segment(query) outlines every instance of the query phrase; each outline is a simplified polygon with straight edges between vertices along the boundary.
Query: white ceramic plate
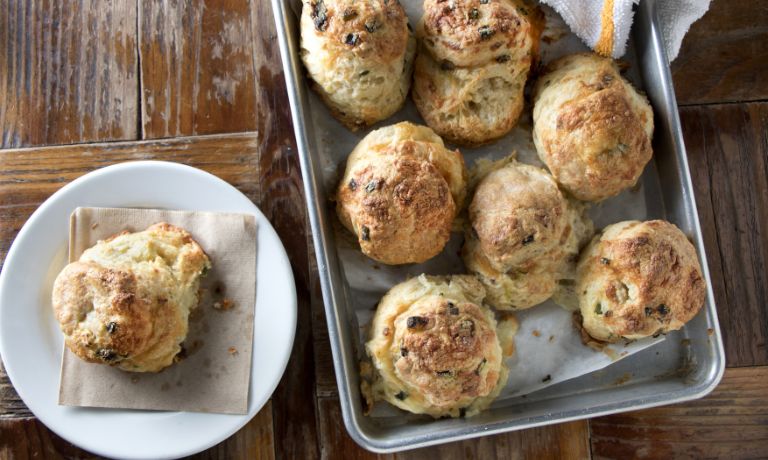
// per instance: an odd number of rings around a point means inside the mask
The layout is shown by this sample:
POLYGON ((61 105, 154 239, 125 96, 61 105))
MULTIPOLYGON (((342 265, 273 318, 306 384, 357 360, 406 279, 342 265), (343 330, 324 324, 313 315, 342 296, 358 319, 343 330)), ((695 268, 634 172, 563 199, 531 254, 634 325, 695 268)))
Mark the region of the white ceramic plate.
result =
POLYGON ((266 218, 252 202, 235 188, 215 176, 191 167, 167 162, 141 161, 110 166, 82 176, 55 193, 35 211, 18 234, 6 258, 0 278, 0 354, 13 385, 30 410, 46 425, 63 438, 91 452, 105 456, 125 458, 171 458, 193 454, 216 444, 230 436, 247 423, 262 407, 274 391, 286 367, 293 343, 296 324, 296 292, 290 264, 279 238, 266 218), (70 213, 78 206, 107 207, 142 207, 254 214, 258 224, 256 309, 252 369, 247 415, 237 415, 59 407, 57 400, 63 338, 52 312, 50 295, 53 279, 66 262, 70 213))

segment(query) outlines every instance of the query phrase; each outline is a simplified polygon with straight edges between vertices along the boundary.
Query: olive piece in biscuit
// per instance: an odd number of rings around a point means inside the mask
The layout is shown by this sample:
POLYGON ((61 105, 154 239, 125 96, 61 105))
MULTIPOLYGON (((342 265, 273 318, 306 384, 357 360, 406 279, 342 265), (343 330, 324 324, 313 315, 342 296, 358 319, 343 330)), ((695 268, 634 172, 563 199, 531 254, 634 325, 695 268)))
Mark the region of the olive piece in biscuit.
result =
POLYGON ((563 57, 549 64, 549 72, 539 77, 534 89, 533 136, 538 155, 558 182, 577 199, 588 201, 601 201, 635 185, 652 155, 653 111, 647 99, 622 77, 614 61, 592 54, 577 54, 563 57))
POLYGON ((584 330, 595 339, 608 342, 616 342, 622 339, 638 339, 679 329, 696 315, 704 304, 706 293, 706 286, 694 246, 675 225, 662 220, 645 221, 627 221, 611 225, 593 239, 581 256, 577 270, 577 291, 584 330))
POLYGON ((404 122, 372 131, 358 144, 348 158, 344 175, 336 191, 337 213, 343 225, 357 236, 362 250, 367 256, 386 264, 421 263, 437 255, 448 242, 454 219, 463 202, 466 186, 466 173, 461 153, 445 149, 441 139, 429 128, 404 122))
POLYGON ((414 36, 409 30, 407 17, 399 1, 373 0, 361 2, 350 0, 304 0, 300 22, 301 38, 301 57, 316 90, 336 118, 351 130, 367 126, 390 116, 402 106, 408 94, 416 46, 414 36))
POLYGON ((117 367, 125 371, 142 372, 157 372, 172 364, 187 334, 189 312, 197 306, 200 278, 211 265, 209 259, 203 250, 186 230, 164 223, 158 223, 138 233, 124 233, 98 243, 84 252, 78 261, 68 264, 59 274, 54 283, 52 298, 54 312, 64 334, 66 347, 83 360, 117 367))
POLYGON ((513 317, 497 322, 492 311, 482 303, 485 295, 482 285, 472 276, 462 275, 443 277, 422 275, 394 286, 380 301, 370 329, 370 339, 366 344, 366 351, 373 364, 373 381, 366 395, 371 404, 376 400, 384 400, 406 411, 438 417, 472 416, 486 408, 500 392, 507 380, 508 372, 504 359, 512 353, 514 335, 517 325, 513 317))

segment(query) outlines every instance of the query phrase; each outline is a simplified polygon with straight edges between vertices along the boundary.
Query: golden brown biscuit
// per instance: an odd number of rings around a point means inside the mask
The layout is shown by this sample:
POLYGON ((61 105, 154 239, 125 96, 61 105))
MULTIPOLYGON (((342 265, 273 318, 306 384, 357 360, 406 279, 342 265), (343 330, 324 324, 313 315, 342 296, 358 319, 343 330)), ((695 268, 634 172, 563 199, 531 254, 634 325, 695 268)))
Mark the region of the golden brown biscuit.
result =
POLYGON ((652 155, 653 113, 648 101, 633 88, 620 74, 613 60, 592 54, 576 54, 559 59, 549 65, 550 71, 539 78, 534 90, 534 141, 538 154, 560 184, 578 199, 589 201, 598 201, 615 195, 635 184, 652 155))
POLYGON ((577 289, 584 330, 595 339, 613 343, 622 339, 638 339, 680 328, 695 316, 704 304, 706 287, 694 246, 677 227, 666 221, 654 220, 645 222, 628 221, 610 225, 590 243, 580 258, 577 275, 577 289))
POLYGON ((345 173, 337 189, 337 213, 343 225, 357 236, 362 250, 367 256, 387 264, 420 263, 438 254, 448 241, 453 221, 463 201, 466 188, 466 173, 461 153, 445 149, 441 139, 428 128, 405 122, 373 131, 358 144, 348 158, 345 173))
POLYGON ((415 40, 409 29, 407 17, 398 1, 378 0, 359 2, 352 0, 304 0, 301 19, 301 57, 314 84, 315 89, 336 117, 349 128, 354 130, 387 118, 401 107, 408 93, 415 50, 415 40))
POLYGON ((461 145, 479 145, 501 137, 511 130, 517 122, 522 111, 524 103, 523 92, 528 72, 512 68, 511 63, 492 63, 476 68, 458 68, 444 69, 427 53, 420 53, 416 59, 414 76, 413 99, 420 113, 428 125, 449 141, 461 145))
POLYGON ((394 286, 380 301, 371 326, 370 339, 366 344, 366 352, 371 359, 375 370, 370 400, 384 400, 402 409, 419 414, 428 414, 434 417, 450 416, 454 417, 475 415, 489 405, 506 383, 508 371, 503 359, 512 353, 514 333, 517 325, 512 317, 498 323, 490 309, 482 304, 485 294, 482 286, 474 277, 463 275, 440 277, 422 275, 394 286))
POLYGON ((66 346, 83 360, 115 366, 127 371, 140 372, 156 372, 172 364, 187 333, 189 312, 197 306, 200 276, 211 266, 207 255, 185 230, 166 223, 158 223, 141 232, 121 234, 97 244, 83 253, 79 260, 66 266, 55 280, 52 298, 54 311, 65 337, 66 346))
POLYGON ((523 309, 539 304, 552 296, 559 280, 566 278, 569 272, 569 266, 574 264, 580 247, 585 244, 592 232, 592 224, 585 215, 583 207, 568 200, 559 189, 553 178, 543 169, 512 161, 486 175, 478 184, 469 208, 470 227, 467 232, 463 255, 468 270, 478 276, 488 292, 488 303, 499 309, 523 309))
POLYGON ((527 7, 521 0, 457 0, 453 1, 427 0, 424 5, 425 12, 417 31, 421 45, 414 76, 413 99, 419 111, 429 126, 449 141, 463 145, 477 145, 502 137, 515 125, 523 108, 523 90, 537 47, 539 29, 535 17, 539 10, 527 7))

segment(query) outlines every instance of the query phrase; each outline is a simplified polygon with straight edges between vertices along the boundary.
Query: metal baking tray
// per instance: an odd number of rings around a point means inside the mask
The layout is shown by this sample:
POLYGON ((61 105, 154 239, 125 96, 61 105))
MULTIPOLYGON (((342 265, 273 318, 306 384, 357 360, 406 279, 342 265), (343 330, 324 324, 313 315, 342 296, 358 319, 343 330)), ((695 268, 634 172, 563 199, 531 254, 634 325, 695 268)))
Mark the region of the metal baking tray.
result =
MULTIPOLYGON (((364 448, 377 452, 391 452, 488 435, 685 401, 702 397, 714 389, 722 377, 725 366, 724 353, 671 77, 657 16, 658 11, 655 0, 640 1, 626 59, 630 65, 630 79, 647 94, 655 111, 654 155, 641 179, 642 199, 634 201, 624 218, 664 218, 679 226, 696 246, 708 287, 706 307, 681 330, 667 335, 666 340, 598 371, 525 395, 498 400, 486 411, 472 418, 435 420, 403 413, 402 417, 378 418, 365 416, 359 388, 359 360, 362 355, 361 326, 356 310, 371 309, 386 287, 377 289, 367 297, 351 287, 350 283, 370 282, 373 286, 387 268, 372 264, 360 273, 354 270, 343 271, 342 252, 351 245, 339 225, 329 196, 334 190, 340 165, 354 144, 370 130, 352 133, 334 121, 317 96, 310 90, 300 58, 298 18, 301 6, 299 0, 272 0, 290 104, 302 170, 309 218, 311 224, 344 422, 351 437, 364 448)), ((409 274, 451 272, 453 268, 440 267, 438 261, 412 266, 409 274)), ((384 126, 403 119, 420 120, 409 101, 402 112, 374 127, 384 126)), ((412 0, 402 0, 407 9, 412 0)))

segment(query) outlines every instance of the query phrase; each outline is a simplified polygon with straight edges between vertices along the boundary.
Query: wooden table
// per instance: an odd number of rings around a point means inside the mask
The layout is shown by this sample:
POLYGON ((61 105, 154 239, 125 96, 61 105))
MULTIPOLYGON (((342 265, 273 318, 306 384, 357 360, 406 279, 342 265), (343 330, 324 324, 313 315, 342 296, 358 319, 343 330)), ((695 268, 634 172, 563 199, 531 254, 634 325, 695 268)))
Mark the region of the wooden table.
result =
MULTIPOLYGON (((299 166, 269 1, 238 0, 180 1, 140 0, 0 0, 0 148, 0 200, 0 260, 4 256, 20 227, 41 202, 72 179, 101 166, 129 160, 158 159, 181 162, 212 172, 240 189, 262 209, 280 235, 293 264, 299 299, 298 331, 289 367, 271 401, 237 434, 196 458, 304 458, 375 457, 355 445, 343 428, 313 254, 309 241, 299 166)), ((710 396, 695 402, 517 432, 399 454, 391 457, 408 458, 436 457, 573 458, 768 457, 768 97, 768 0, 714 0, 708 15, 693 26, 672 68, 729 367, 720 386, 710 396)), ((36 420, 16 394, 0 366, 0 458, 91 458, 89 454, 62 440, 36 420)))

